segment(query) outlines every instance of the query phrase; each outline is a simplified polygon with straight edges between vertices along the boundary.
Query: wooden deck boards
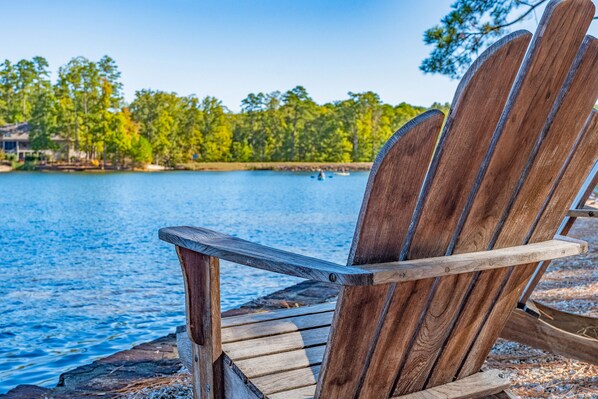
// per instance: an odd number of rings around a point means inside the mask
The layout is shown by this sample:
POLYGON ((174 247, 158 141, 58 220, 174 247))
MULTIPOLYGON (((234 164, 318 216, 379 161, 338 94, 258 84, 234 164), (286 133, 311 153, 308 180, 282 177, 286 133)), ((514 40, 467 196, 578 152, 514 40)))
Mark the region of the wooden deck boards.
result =
MULTIPOLYGON (((297 331, 262 338, 248 339, 224 345, 224 353, 229 360, 224 364, 232 370, 227 370, 228 378, 235 378, 239 380, 234 385, 245 384, 247 387, 236 387, 237 390, 250 392, 257 397, 262 396, 269 399, 312 399, 315 393, 325 347, 330 326, 312 329, 297 325, 297 331), (237 372, 233 377, 230 372, 237 372)), ((497 393, 508 387, 508 382, 499 378, 496 370, 477 374, 456 383, 405 396, 392 396, 401 399, 467 398, 470 392, 479 392, 480 386, 484 386, 487 394, 497 393)), ((324 308, 328 308, 335 303, 331 303, 324 305, 320 305, 270 312, 267 318, 265 314, 238 316, 223 318, 223 324, 229 325, 223 328, 223 335, 241 327, 245 322, 250 321, 257 326, 272 327, 272 323, 279 323, 285 326, 292 320, 297 320, 298 315, 312 316, 324 308), (286 318, 278 318, 277 314, 291 316, 286 318)))
POLYGON ((319 305, 270 312, 258 314, 227 317, 222 320, 223 351, 230 360, 228 367, 233 365, 242 381, 248 378, 247 382, 253 391, 258 391, 269 398, 280 398, 291 397, 295 399, 300 398, 306 387, 311 387, 311 396, 306 397, 313 397, 327 341, 335 303, 328 303, 319 305))

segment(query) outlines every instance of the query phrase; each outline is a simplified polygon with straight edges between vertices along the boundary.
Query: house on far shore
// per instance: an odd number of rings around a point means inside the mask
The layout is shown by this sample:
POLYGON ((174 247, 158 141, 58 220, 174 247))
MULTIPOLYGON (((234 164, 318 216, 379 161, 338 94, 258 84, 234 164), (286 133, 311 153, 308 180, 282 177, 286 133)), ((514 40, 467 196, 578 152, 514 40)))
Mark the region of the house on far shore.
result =
POLYGON ((51 137, 51 139, 57 146, 57 150, 33 150, 30 141, 30 126, 27 122, 19 123, 0 126, 0 149, 6 154, 16 154, 18 161, 24 161, 27 156, 35 154, 43 154, 49 160, 67 160, 69 154, 73 155, 73 146, 70 141, 57 135, 51 137))

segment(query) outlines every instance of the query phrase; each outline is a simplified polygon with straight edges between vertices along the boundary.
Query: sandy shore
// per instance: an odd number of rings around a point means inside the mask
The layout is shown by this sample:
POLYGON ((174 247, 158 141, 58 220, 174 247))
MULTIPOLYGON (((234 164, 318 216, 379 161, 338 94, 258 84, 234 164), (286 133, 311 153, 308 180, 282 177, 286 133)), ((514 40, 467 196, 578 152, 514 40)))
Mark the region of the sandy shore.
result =
MULTIPOLYGON (((336 163, 302 162, 249 162, 245 163, 235 162, 193 162, 191 163, 180 164, 175 167, 167 167, 159 165, 148 165, 144 167, 117 169, 109 165, 105 170, 98 166, 83 164, 50 164, 34 166, 34 170, 38 171, 57 172, 83 172, 89 173, 134 172, 151 172, 174 171, 254 171, 259 170, 316 172, 322 170, 328 172, 333 172, 370 171, 372 162, 336 163)), ((2 170, 3 165, 0 165, 0 172, 5 171, 10 171, 12 170, 8 165, 6 170, 2 170)))
POLYGON ((252 170, 294 171, 308 171, 312 172, 321 170, 326 171, 366 171, 371 169, 372 163, 368 162, 342 163, 328 163, 306 162, 250 162, 246 163, 230 162, 215 162, 211 163, 190 163, 181 165, 176 169, 202 171, 229 171, 252 170))

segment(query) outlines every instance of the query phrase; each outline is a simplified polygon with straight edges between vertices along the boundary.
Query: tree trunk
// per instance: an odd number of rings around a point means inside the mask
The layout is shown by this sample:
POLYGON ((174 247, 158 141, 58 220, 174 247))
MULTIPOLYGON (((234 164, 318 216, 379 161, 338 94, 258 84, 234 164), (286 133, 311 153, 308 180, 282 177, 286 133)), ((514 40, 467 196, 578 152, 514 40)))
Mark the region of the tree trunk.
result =
POLYGON ((295 160, 295 156, 296 136, 297 124, 298 116, 298 112, 296 108, 295 111, 293 126, 292 138, 291 147, 291 159, 289 160, 293 161, 295 160))
POLYGON ((354 126, 353 129, 353 161, 356 162, 358 158, 358 138, 357 131, 354 126))

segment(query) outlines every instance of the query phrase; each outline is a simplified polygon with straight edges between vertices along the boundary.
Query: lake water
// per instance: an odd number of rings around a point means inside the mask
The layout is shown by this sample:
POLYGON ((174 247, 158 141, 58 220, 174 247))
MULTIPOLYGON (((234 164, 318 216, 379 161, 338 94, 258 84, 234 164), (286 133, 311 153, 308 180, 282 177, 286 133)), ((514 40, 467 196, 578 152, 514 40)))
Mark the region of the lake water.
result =
MULTIPOLYGON (((156 238, 159 227, 178 225, 203 226, 269 245, 342 263, 346 260, 367 177, 365 172, 318 181, 309 173, 256 171, 252 172, 193 172, 88 174, 12 173, 0 174, 0 394, 19 384, 55 385, 60 373, 107 355, 173 332, 175 327, 184 323, 184 294, 181 273, 173 247, 156 238)), ((300 281, 294 278, 224 263, 221 272, 223 310, 300 281)))

